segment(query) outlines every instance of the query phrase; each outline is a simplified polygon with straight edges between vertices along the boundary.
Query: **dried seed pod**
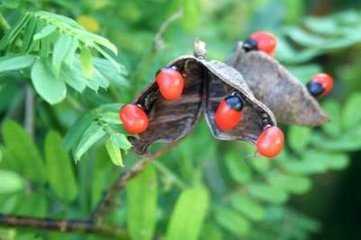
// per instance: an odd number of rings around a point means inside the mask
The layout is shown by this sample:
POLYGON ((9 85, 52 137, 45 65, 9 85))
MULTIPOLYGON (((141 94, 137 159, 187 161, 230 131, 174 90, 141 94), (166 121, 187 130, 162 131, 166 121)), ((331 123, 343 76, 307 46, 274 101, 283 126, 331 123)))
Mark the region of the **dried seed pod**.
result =
POLYGON ((326 122, 329 119, 315 98, 309 94, 305 86, 302 85, 300 81, 290 73, 277 61, 268 55, 258 51, 254 51, 246 52, 242 47, 242 42, 239 42, 233 55, 227 60, 227 64, 233 67, 239 71, 257 99, 267 106, 274 114, 280 123, 304 125, 317 126, 326 122))
POLYGON ((197 57, 191 56, 183 56, 170 63, 168 67, 175 66, 180 73, 184 76, 185 84, 182 98, 172 101, 166 101, 160 95, 157 85, 153 82, 133 103, 140 104, 147 113, 149 118, 149 125, 146 131, 131 139, 136 152, 141 154, 145 153, 149 145, 156 141, 169 142, 177 141, 191 131, 203 111, 204 111, 207 122, 215 138, 223 140, 246 140, 254 143, 262 132, 264 125, 276 125, 275 119, 271 111, 264 105, 255 98, 247 86, 239 72, 227 65, 218 61, 206 61, 202 55, 197 54, 197 57), (223 132, 216 127, 214 117, 215 111, 217 106, 222 99, 235 91, 239 92, 245 100, 245 105, 243 109, 244 118, 241 124, 231 131, 223 132))
POLYGON ((203 106, 204 74, 204 67, 197 62, 194 58, 190 57, 190 58, 185 57, 174 61, 168 65, 168 67, 175 66, 180 73, 184 76, 184 90, 181 98, 176 100, 170 101, 165 100, 161 95, 156 83, 152 82, 148 88, 133 102, 140 105, 141 105, 148 115, 149 123, 147 130, 135 137, 130 138, 135 150, 139 154, 144 154, 147 150, 148 146, 157 141, 165 142, 167 143, 176 141, 183 137, 190 132, 202 113, 203 106))
POLYGON ((214 60, 210 61, 201 61, 208 68, 207 87, 205 105, 205 116, 210 129, 215 138, 222 140, 246 140, 254 143, 263 130, 264 126, 269 125, 276 125, 276 121, 271 111, 266 106, 256 99, 248 87, 241 74, 231 67, 221 62, 214 60), (233 130, 225 132, 221 131, 216 127, 214 114, 219 102, 234 91, 238 92, 241 96, 245 103, 242 110, 243 114, 242 122, 233 130))

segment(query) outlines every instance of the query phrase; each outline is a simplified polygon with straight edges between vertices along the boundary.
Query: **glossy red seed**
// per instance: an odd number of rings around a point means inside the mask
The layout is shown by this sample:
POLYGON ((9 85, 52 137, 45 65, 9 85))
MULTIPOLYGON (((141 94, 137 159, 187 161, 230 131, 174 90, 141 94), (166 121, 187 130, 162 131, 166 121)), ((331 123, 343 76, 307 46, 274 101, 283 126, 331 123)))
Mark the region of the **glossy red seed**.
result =
POLYGON ((167 100, 176 100, 180 98, 183 92, 185 82, 183 76, 176 69, 172 68, 164 68, 159 71, 159 72, 156 77, 156 81, 159 89, 163 97, 167 100))
POLYGON ((242 115, 243 117, 242 111, 238 111, 234 109, 233 109, 227 104, 226 100, 222 100, 218 106, 215 113, 215 122, 218 128, 223 131, 227 131, 231 130, 236 127, 238 123, 242 120, 242 115))
POLYGON ((320 74, 316 74, 312 79, 312 81, 316 82, 320 84, 321 84, 324 89, 323 94, 322 92, 321 96, 325 96, 329 94, 333 87, 334 82, 332 77, 329 75, 325 73, 318 73, 320 74))
POLYGON ((256 41, 257 43, 257 48, 258 50, 270 55, 271 56, 273 56, 275 52, 277 45, 277 40, 275 36, 271 33, 262 31, 259 31, 252 34, 251 33, 250 39, 252 39, 256 41))
POLYGON ((123 124, 125 130, 130 134, 138 134, 143 132, 147 129, 149 120, 146 114, 141 107, 138 106, 133 104, 127 104, 120 110, 119 115, 120 119, 123 124))
POLYGON ((265 129, 263 131, 258 138, 256 142, 256 145, 258 153, 263 156, 270 158, 276 157, 282 150, 284 146, 284 135, 281 129, 277 128, 279 127, 272 126, 265 129))

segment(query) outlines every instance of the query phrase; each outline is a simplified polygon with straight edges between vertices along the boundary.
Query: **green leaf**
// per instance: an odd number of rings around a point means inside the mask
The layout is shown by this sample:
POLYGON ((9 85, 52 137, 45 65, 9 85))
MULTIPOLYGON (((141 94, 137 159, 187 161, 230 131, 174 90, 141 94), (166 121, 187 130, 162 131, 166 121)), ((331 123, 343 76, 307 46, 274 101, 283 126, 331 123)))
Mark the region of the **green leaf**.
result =
POLYGON ((342 121, 344 129, 352 129, 356 126, 360 126, 361 122, 361 112, 359 108, 360 108, 361 104, 361 94, 359 93, 355 93, 349 97, 345 106, 343 110, 342 119, 342 121))
POLYGON ((340 105, 337 101, 333 100, 328 100, 323 106, 325 110, 328 114, 331 120, 333 121, 330 121, 326 124, 322 126, 323 130, 329 135, 333 137, 337 137, 343 134, 342 132, 342 128, 341 123, 342 125, 341 118, 341 109, 340 105))
POLYGON ((2 133, 5 144, 7 150, 10 155, 9 161, 12 161, 12 166, 14 166, 14 170, 24 177, 37 182, 43 183, 45 180, 45 167, 43 161, 37 148, 33 141, 29 135, 20 125, 13 121, 8 120, 3 123, 2 128, 2 133))
POLYGON ((295 176, 287 175, 279 173, 274 173, 269 176, 268 179, 272 186, 280 188, 286 191, 291 192, 297 194, 302 194, 308 191, 311 187, 311 183, 310 179, 305 177, 299 176, 295 176))
POLYGON ((93 113, 89 112, 83 116, 76 121, 67 132, 67 133, 64 138, 64 144, 63 142, 64 148, 68 151, 69 151, 75 147, 76 147, 85 131, 91 124, 94 119, 93 113))
POLYGON ((46 26, 39 31, 39 32, 34 35, 33 40, 39 40, 44 38, 48 36, 53 33, 56 29, 57 28, 53 25, 48 25, 46 26))
POLYGON ((59 73, 62 65, 64 61, 68 56, 69 53, 74 54, 76 53, 71 51, 77 42, 73 37, 66 35, 61 35, 55 43, 54 46, 52 58, 52 63, 54 71, 55 76, 59 77, 59 73))
POLYGON ((77 195, 77 185, 73 168, 71 164, 71 161, 66 151, 62 146, 62 139, 58 132, 50 131, 46 137, 45 142, 45 154, 47 174, 48 179, 51 188, 52 188, 59 198, 69 202, 73 201, 77 195))
POLYGON ((31 78, 35 89, 38 94, 45 100, 50 104, 54 104, 58 103, 63 100, 66 96, 66 87, 63 79, 57 78, 55 77, 48 64, 42 59, 38 59, 33 66, 31 72, 31 78))
POLYGON ((360 149, 361 147, 361 126, 357 126, 352 129, 350 129, 337 137, 333 138, 330 138, 326 136, 323 136, 319 134, 313 134, 312 141, 313 145, 314 145, 324 150, 333 151, 356 151, 360 149))
POLYGON ((250 225, 248 221, 235 211, 231 209, 223 207, 220 207, 216 209, 215 214, 216 221, 226 230, 231 233, 239 237, 241 237, 247 234, 250 230, 250 225))
POLYGON ((102 140, 102 139, 106 134, 102 127, 98 125, 99 124, 93 122, 84 133, 81 138, 78 145, 74 151, 74 157, 76 161, 79 161, 81 158, 93 145, 102 140))
POLYGON ((30 18, 28 14, 25 14, 24 16, 20 18, 20 20, 16 23, 14 27, 9 30, 1 40, 0 43, 0 50, 2 50, 6 47, 11 44, 14 44, 16 38, 23 29, 27 25, 30 20, 30 18))
POLYGON ((246 196, 243 196, 239 194, 237 194, 232 196, 230 200, 231 202, 232 207, 247 217, 253 220, 258 221, 263 219, 265 215, 265 211, 263 207, 256 201, 246 196))
POLYGON ((298 126, 292 126, 289 131, 287 139, 289 144, 292 149, 300 153, 301 152, 305 150, 311 139, 312 132, 310 128, 306 127, 298 126))
POLYGON ((268 172, 267 171, 270 167, 270 163, 269 158, 258 156, 260 157, 253 157, 250 161, 250 162, 254 168, 256 170, 262 173, 268 172))
POLYGON ((231 154, 227 154, 225 160, 225 164, 232 179, 237 182, 242 184, 246 183, 250 181, 252 176, 251 171, 249 167, 246 163, 245 160, 240 157, 237 157, 231 154))
POLYGON ((345 154, 339 153, 335 153, 333 154, 329 154, 329 156, 327 160, 328 165, 330 169, 335 170, 341 170, 345 168, 349 165, 350 160, 348 156, 345 154))
POLYGON ((131 144, 125 135, 120 133, 113 133, 111 137, 113 143, 119 148, 125 151, 129 150, 132 146, 131 144))
POLYGON ((154 166, 149 166, 146 170, 131 181, 129 183, 126 190, 127 200, 127 218, 128 230, 132 239, 137 240, 149 240, 153 239, 156 224, 157 206, 157 197, 158 191, 156 174, 154 166))
POLYGON ((0 170, 0 194, 8 194, 18 192, 24 189, 25 185, 25 181, 17 174, 13 172, 4 170, 0 170))
POLYGON ((34 63, 35 59, 35 57, 31 55, 19 55, 21 56, 5 57, 1 57, 0 60, 0 73, 2 72, 9 71, 18 70, 29 67, 34 63))
POLYGON ((40 22, 33 18, 29 20, 29 24, 25 27, 23 34, 24 36, 23 40, 22 49, 24 52, 30 52, 31 47, 33 43, 33 37, 37 29, 37 28, 40 24, 40 22))
POLYGON ((81 73, 82 72, 75 69, 74 70, 75 66, 69 66, 66 64, 64 64, 60 73, 60 78, 64 79, 64 80, 66 83, 67 84, 75 90, 81 93, 82 92, 83 92, 86 87, 86 82, 89 81, 85 78, 83 76, 81 73))
POLYGON ((123 77, 128 74, 127 71, 123 65, 118 64, 119 68, 115 68, 113 64, 108 60, 99 58, 94 58, 94 64, 96 69, 105 77, 110 81, 111 81, 119 85, 128 85, 128 81, 123 77))
POLYGON ((92 76, 94 72, 93 63, 93 58, 90 49, 87 47, 83 47, 81 48, 80 57, 80 61, 83 72, 86 77, 87 78, 93 77, 92 76))
POLYGON ((205 187, 201 186, 196 186, 189 189, 184 190, 181 194, 177 201, 168 226, 165 240, 194 240, 198 239, 209 205, 209 198, 208 193, 205 187))
POLYGON ((201 240, 220 240, 224 239, 221 229, 215 224, 206 224, 202 229, 201 240))
POLYGON ((250 194, 254 197, 261 200, 273 203, 278 204, 284 203, 288 198, 288 194, 279 188, 259 183, 256 184, 253 184, 248 187, 250 194))
POLYGON ((290 160, 283 163, 286 169, 290 172, 296 174, 309 174, 324 173, 327 169, 327 165, 326 160, 327 156, 324 155, 324 153, 316 151, 308 151, 307 154, 303 155, 301 160, 297 159, 298 160, 294 159, 290 160))
POLYGON ((109 156, 113 163, 114 164, 118 166, 124 166, 122 156, 122 154, 116 143, 113 142, 112 138, 110 138, 106 141, 105 146, 109 156))

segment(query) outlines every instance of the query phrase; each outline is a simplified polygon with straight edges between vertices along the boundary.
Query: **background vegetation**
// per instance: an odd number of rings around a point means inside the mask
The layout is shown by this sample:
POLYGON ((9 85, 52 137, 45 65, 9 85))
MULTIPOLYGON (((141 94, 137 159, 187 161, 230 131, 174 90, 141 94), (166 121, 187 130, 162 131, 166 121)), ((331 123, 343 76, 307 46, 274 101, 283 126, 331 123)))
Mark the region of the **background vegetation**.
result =
MULTIPOLYGON (((205 239, 209 240, 228 239, 282 240, 305 239, 357 239, 361 238, 359 206, 361 198, 358 189, 361 141, 361 69, 361 1, 321 0, 314 1, 292 0, 217 1, 205 0, 144 0, 122 1, 100 0, 1 0, 0 5, 0 55, 0 117, 1 125, 0 213, 59 219, 86 219, 102 197, 103 193, 120 174, 127 171, 140 159, 132 153, 118 120, 117 111, 121 103, 129 102, 151 80, 158 69, 177 56, 191 52, 194 38, 200 38, 208 43, 209 57, 222 60, 231 53, 236 41, 259 29, 272 31, 279 37, 279 46, 276 57, 305 83, 317 72, 326 71, 336 77, 335 91, 321 103, 331 116, 331 122, 319 128, 284 126, 287 138, 287 148, 281 156, 273 161, 253 156, 254 147, 241 142, 220 142, 212 139, 205 123, 201 121, 192 134, 127 184, 125 191, 116 195, 116 202, 121 203, 101 223, 105 226, 117 225, 112 230, 121 232, 118 238, 123 239, 205 239)), ((0 239, 104 239, 103 234, 84 235, 59 233, 15 227, 1 229, 0 239)), ((0 223, 4 227, 4 215, 0 215, 0 223)))

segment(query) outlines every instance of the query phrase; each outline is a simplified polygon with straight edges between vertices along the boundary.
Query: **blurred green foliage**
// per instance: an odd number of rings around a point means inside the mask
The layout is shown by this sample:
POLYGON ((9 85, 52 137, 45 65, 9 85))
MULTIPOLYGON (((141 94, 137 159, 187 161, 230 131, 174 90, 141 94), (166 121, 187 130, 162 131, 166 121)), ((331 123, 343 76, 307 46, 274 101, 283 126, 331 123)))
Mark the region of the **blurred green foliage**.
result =
MULTIPOLYGON (((106 219, 110 224, 115 223, 126 229, 132 239, 154 239, 157 235, 166 240, 185 239, 264 239, 301 240, 310 238, 311 234, 320 230, 322 224, 295 210, 287 201, 293 196, 304 194, 312 188, 313 176, 348 167, 350 153, 361 150, 361 115, 358 108, 361 104, 360 60, 361 48, 361 10, 359 4, 349 1, 258 0, 251 1, 171 0, 146 0, 122 1, 100 0, 1 0, 0 5, 0 33, 2 37, 0 44, 0 114, 1 118, 0 175, 0 212, 54 218, 87 217, 106 189, 121 171, 128 169, 137 159, 129 150, 130 146, 118 121, 117 112, 121 104, 129 101, 150 82, 158 69, 177 56, 191 52, 193 39, 199 38, 207 42, 209 58, 224 59, 230 54, 236 41, 259 29, 272 31, 279 37, 279 46, 276 57, 305 83, 317 72, 326 71, 335 76, 336 86, 331 96, 321 102, 332 120, 322 127, 314 129, 296 126, 286 126, 287 147, 281 156, 272 161, 255 155, 253 146, 240 142, 221 142, 213 140, 203 120, 181 144, 128 184, 126 192, 119 195, 120 206, 106 219), (26 90, 29 86, 34 90, 34 135, 21 126, 30 116, 23 110, 28 108, 26 90), (184 15, 170 23, 159 39, 155 37, 162 25, 181 10, 184 15)), ((83 236, 13 229, 2 229, 0 239, 85 239, 83 236)), ((102 239, 99 235, 87 239, 102 239)))

